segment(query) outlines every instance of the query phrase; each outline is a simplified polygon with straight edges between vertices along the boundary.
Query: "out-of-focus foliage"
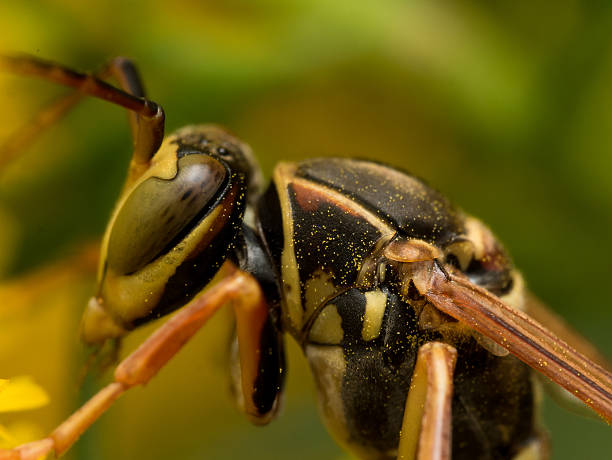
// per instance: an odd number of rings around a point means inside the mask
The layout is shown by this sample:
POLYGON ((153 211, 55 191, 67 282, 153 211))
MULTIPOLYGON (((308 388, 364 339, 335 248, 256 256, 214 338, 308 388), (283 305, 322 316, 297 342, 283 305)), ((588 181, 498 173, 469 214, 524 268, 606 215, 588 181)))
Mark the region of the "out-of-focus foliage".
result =
MULTIPOLYGON (((612 354, 610 285, 612 242, 612 7, 609 2, 499 2, 265 0, 86 2, 76 0, 22 1, 0 1, 0 51, 23 51, 83 69, 96 69, 111 56, 128 55, 138 62, 151 97, 165 107, 169 131, 189 123, 214 121, 227 126, 252 145, 267 176, 277 161, 332 155, 373 158, 395 164, 427 179, 471 213, 485 220, 506 243, 533 290, 608 353, 612 354)), ((129 156, 129 131, 123 111, 104 102, 89 100, 47 132, 0 176, 0 273, 8 277, 0 287, 0 377, 31 374, 50 392, 50 406, 11 416, 9 422, 34 421, 48 431, 102 383, 92 379, 79 391, 78 380, 85 359, 77 341, 79 313, 92 289, 95 262, 79 258, 84 244, 99 238, 119 190, 129 156)), ((224 364, 228 318, 220 316, 144 390, 136 389, 124 397, 75 447, 70 458, 337 458, 343 455, 326 434, 316 414, 309 375, 298 350, 292 345, 286 406, 280 419, 265 429, 251 427, 231 406, 224 364)), ((554 458, 604 458, 612 449, 609 426, 565 413, 546 400, 544 414, 553 439, 554 458)), ((46 83, 0 74, 0 141, 35 113, 35 109, 65 90, 46 83)), ((132 349, 156 324, 130 335, 124 349, 132 349)))

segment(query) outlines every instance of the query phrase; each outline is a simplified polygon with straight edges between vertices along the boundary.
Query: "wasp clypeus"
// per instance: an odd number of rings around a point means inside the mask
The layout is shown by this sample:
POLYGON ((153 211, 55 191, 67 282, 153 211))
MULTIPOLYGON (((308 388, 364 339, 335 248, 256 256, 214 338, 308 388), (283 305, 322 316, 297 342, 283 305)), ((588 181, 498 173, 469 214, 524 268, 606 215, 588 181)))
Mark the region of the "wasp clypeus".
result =
POLYGON ((602 359, 590 346, 525 292, 523 282, 506 252, 487 227, 449 203, 447 199, 415 177, 384 164, 363 160, 326 158, 277 165, 270 185, 265 190, 250 147, 217 125, 191 125, 165 137, 163 108, 145 97, 138 74, 130 61, 117 58, 96 77, 37 59, 23 56, 2 58, 1 65, 9 71, 43 78, 78 90, 50 108, 35 129, 39 129, 86 95, 102 98, 129 110, 134 148, 126 182, 103 238, 96 291, 83 314, 81 333, 84 343, 97 345, 116 340, 142 324, 182 308, 115 369, 114 379, 46 438, 0 453, 0 459, 34 459, 51 452, 61 455, 127 389, 148 382, 219 308, 231 304, 237 321, 231 354, 233 390, 240 407, 252 422, 265 425, 277 414, 285 376, 284 333, 291 335, 303 349, 315 378, 322 417, 337 441, 360 458, 548 458, 545 434, 538 424, 535 369, 587 404, 608 422, 612 421, 612 375, 593 361, 602 359), (120 83, 121 90, 103 81, 113 75, 120 83), (215 285, 207 286, 218 272, 224 276, 215 285))

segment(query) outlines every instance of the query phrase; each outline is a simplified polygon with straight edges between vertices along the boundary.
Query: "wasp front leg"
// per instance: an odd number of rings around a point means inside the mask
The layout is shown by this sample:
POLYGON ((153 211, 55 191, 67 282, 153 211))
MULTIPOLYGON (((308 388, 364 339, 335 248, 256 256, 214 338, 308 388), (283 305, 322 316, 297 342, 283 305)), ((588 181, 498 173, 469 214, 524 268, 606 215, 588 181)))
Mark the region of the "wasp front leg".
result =
MULTIPOLYGON (((0 460, 34 460, 53 452, 59 457, 66 452, 85 430, 107 410, 117 398, 132 387, 145 384, 158 373, 161 369, 223 305, 232 304, 236 317, 239 342, 243 397, 249 410, 257 397, 260 362, 264 354, 260 346, 262 334, 266 329, 268 318, 268 309, 262 289, 254 277, 228 263, 232 273, 197 298, 173 317, 153 334, 136 350, 120 363, 114 372, 114 381, 101 390, 64 422, 55 429, 47 438, 22 445, 14 449, 0 451, 0 460)), ((256 405, 252 415, 259 415, 256 405)))

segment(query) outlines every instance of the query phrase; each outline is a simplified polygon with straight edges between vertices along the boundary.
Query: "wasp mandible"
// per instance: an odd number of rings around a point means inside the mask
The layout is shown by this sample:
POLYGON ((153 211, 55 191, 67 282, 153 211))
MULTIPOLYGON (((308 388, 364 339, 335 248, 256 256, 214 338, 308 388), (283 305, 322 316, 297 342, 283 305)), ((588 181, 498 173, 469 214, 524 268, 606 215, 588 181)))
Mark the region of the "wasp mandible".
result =
POLYGON ((127 389, 147 383, 222 306, 232 306, 237 324, 231 356, 234 393, 241 409, 254 424, 267 424, 277 414, 285 377, 284 335, 288 334, 302 347, 315 378, 322 417, 337 441, 360 458, 406 458, 433 459, 549 457, 545 437, 536 419, 534 368, 594 409, 604 419, 612 422, 612 375, 593 361, 601 358, 525 291, 523 280, 501 244, 483 223, 461 211, 423 181, 396 168, 368 160, 328 158, 278 164, 266 189, 249 146, 218 125, 191 125, 164 137, 164 113, 161 106, 145 97, 137 70, 128 59, 116 59, 97 77, 29 56, 3 57, 0 65, 10 72, 43 78, 78 90, 55 109, 55 118, 83 95, 104 99, 129 110, 134 149, 126 181, 102 241, 97 287, 85 311, 81 329, 82 341, 93 346, 120 338, 139 326, 181 309, 115 369, 114 379, 46 438, 0 453, 0 459, 34 459, 51 452, 60 455, 127 389), (105 76, 115 76, 120 89, 103 81, 105 76), (216 284, 207 286, 219 271, 225 276, 216 284))

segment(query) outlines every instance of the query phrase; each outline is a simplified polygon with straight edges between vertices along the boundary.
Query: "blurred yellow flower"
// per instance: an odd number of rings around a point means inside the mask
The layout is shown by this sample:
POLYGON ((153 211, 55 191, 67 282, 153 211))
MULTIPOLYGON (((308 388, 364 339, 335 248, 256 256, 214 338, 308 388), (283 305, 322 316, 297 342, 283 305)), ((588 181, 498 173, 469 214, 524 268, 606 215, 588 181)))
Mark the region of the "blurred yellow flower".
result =
MULTIPOLYGON (((41 407, 45 405, 49 402, 49 398, 46 392, 28 376, 20 376, 9 380, 5 379, 0 379, 0 413, 12 412, 33 409, 41 407)), ((10 448, 22 443, 30 441, 36 438, 40 435, 38 430, 35 425, 25 422, 15 422, 8 428, 0 424, 0 448, 10 448)))

